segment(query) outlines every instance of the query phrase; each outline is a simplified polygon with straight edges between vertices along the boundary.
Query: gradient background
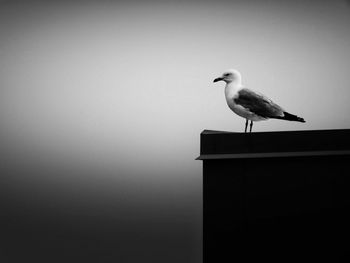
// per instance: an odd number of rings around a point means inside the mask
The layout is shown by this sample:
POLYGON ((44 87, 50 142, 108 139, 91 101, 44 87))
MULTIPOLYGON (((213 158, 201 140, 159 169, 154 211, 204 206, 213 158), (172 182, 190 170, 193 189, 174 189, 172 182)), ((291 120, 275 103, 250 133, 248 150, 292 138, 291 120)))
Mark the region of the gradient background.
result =
POLYGON ((244 120, 234 115, 226 105, 222 83, 212 83, 226 68, 235 68, 242 72, 244 85, 267 95, 290 112, 305 118, 306 124, 273 120, 255 123, 254 131, 326 129, 350 128, 349 78, 350 74, 350 3, 342 0, 321 1, 126 1, 0 1, 0 199, 1 233, 0 262, 6 262, 159 262, 202 262, 202 193, 201 162, 193 160, 199 155, 199 134, 204 129, 243 131, 244 120))

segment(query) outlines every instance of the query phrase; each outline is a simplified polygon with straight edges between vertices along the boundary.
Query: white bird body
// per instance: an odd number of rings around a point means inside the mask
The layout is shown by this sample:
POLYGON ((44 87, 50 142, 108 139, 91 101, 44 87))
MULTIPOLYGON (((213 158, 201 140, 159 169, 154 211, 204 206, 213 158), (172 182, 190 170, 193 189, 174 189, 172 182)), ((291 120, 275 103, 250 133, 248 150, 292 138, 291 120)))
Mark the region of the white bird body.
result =
POLYGON ((239 104, 235 103, 235 99, 239 97, 239 91, 244 88, 242 85, 240 86, 235 85, 231 83, 227 83, 225 87, 225 96, 228 107, 234 112, 238 115, 246 119, 253 121, 257 121, 266 120, 266 118, 260 116, 250 111, 246 108, 239 104))
POLYGON ((246 119, 245 132, 246 132, 249 119, 251 121, 250 126, 250 132, 253 125, 253 121, 258 121, 270 119, 270 118, 287 120, 292 121, 305 122, 304 119, 292 114, 288 113, 281 107, 268 98, 262 95, 244 87, 242 84, 241 75, 237 70, 228 70, 220 77, 215 79, 214 82, 221 81, 221 80, 226 82, 225 91, 225 96, 228 107, 235 113, 240 116, 246 119))

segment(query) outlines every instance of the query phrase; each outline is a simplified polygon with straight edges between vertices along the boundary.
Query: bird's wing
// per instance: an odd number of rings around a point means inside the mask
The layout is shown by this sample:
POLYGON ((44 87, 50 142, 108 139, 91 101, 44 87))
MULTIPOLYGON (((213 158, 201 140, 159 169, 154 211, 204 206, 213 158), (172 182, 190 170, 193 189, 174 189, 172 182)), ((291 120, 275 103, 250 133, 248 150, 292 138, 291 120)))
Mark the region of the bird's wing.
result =
POLYGON ((244 88, 238 92, 237 96, 233 98, 235 103, 242 106, 251 112, 262 117, 269 118, 280 117, 284 115, 284 111, 280 106, 276 104, 268 98, 251 90, 244 88))

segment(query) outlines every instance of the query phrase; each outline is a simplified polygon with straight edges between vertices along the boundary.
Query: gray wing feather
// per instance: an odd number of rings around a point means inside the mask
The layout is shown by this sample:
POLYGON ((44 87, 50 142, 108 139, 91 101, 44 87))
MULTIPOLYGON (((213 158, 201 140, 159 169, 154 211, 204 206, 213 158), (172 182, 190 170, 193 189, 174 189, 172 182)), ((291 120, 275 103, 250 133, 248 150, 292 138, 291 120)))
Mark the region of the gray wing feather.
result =
POLYGON ((238 96, 233 99, 235 103, 240 105, 249 110, 249 111, 262 117, 271 118, 276 117, 280 117, 284 115, 283 113, 284 111, 281 107, 266 97, 262 95, 248 89, 242 89, 238 92, 238 96))

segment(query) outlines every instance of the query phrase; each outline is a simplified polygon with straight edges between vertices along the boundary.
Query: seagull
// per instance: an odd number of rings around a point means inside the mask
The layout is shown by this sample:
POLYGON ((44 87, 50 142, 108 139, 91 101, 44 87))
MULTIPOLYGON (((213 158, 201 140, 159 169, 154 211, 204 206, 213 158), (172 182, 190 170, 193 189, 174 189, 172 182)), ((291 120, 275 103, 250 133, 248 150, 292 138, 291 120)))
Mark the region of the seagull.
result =
POLYGON ((252 130, 253 122, 258 121, 270 119, 279 119, 284 120, 302 122, 306 121, 302 118, 287 112, 281 107, 268 98, 263 95, 246 88, 242 84, 242 78, 240 72, 234 69, 226 70, 220 77, 214 79, 214 82, 223 81, 226 83, 225 90, 225 95, 228 106, 233 112, 242 117, 246 119, 245 126, 245 134, 247 131, 248 123, 250 119, 250 133, 252 130))

